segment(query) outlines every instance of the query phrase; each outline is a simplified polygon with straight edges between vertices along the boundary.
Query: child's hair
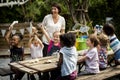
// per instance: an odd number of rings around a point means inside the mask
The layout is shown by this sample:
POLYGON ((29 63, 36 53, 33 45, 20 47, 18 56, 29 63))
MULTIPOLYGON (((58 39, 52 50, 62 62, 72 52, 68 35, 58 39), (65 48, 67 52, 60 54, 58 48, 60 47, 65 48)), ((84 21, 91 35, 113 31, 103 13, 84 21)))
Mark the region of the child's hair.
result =
POLYGON ((59 33, 60 35, 60 31, 56 31, 52 34, 54 35, 55 33, 59 33))
POLYGON ((108 45, 109 40, 108 39, 107 35, 106 35, 102 33, 102 34, 99 35, 98 38, 101 46, 107 47, 108 45))
POLYGON ((104 25, 103 29, 104 33, 108 36, 112 36, 115 32, 114 26, 112 24, 108 23, 104 25))
POLYGON ((20 34, 14 34, 13 36, 12 34, 12 38, 14 36, 18 36, 19 37, 19 41, 21 41, 23 38, 24 37, 20 34))
POLYGON ((96 35, 94 34, 90 34, 92 35, 88 35, 90 36, 88 37, 93 44, 94 42, 94 47, 96 47, 99 43, 99 41, 96 35))
POLYGON ((60 42, 65 46, 70 47, 74 46, 76 41, 76 37, 74 33, 66 33, 61 35, 60 36, 60 42))

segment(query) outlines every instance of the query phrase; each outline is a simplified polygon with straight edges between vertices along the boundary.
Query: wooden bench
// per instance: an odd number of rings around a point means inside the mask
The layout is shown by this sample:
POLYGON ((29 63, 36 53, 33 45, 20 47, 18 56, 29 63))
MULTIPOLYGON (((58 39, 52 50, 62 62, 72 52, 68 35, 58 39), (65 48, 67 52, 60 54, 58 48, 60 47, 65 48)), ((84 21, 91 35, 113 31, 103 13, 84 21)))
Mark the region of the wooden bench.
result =
POLYGON ((10 80, 13 80, 13 74, 14 74, 9 67, 5 67, 7 68, 0 68, 0 76, 4 77, 5 76, 10 76, 10 80))
POLYGON ((109 78, 113 77, 120 74, 120 65, 116 67, 110 67, 105 70, 101 71, 99 71, 101 72, 95 75, 86 75, 78 76, 76 80, 109 80, 109 78))
MULTIPOLYGON (((19 23, 14 25, 13 30, 16 30, 16 33, 21 34, 19 30, 21 29, 25 29, 24 30, 23 40, 21 42, 24 47, 24 48, 28 48, 28 42, 30 38, 29 37, 29 33, 27 29, 30 25, 30 23, 26 23, 28 22, 24 23, 19 23)), ((5 39, 5 37, 3 37, 1 31, 0 33, 0 43, 1 41, 0 45, 0 49, 8 49, 9 48, 7 43, 5 39)), ((6 30, 5 36, 8 31, 8 29, 10 25, 11 24, 0 24, 0 30, 3 30, 1 29, 5 30, 6 30)), ((39 36, 37 37, 41 38, 42 34, 42 31, 38 28, 37 23, 33 23, 33 26, 37 28, 38 30, 38 31, 39 36)))

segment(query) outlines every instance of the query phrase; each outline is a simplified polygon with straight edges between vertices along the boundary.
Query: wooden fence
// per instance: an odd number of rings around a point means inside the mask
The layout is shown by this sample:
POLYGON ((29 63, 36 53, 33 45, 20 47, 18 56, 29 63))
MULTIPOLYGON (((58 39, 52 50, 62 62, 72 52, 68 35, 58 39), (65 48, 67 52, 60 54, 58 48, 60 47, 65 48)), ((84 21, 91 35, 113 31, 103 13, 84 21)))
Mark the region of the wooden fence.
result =
MULTIPOLYGON (((17 23, 16 25, 15 23, 13 30, 16 30, 16 33, 20 33, 19 29, 20 31, 20 29, 24 29, 24 33, 23 37, 22 44, 24 47, 24 48, 28 48, 29 34, 28 30, 27 29, 30 25, 30 23, 17 23)), ((3 37, 1 31, 0 32, 0 51, 4 51, 5 50, 9 48, 7 43, 5 39, 5 37, 3 37)), ((1 29, 6 30, 6 33, 4 34, 6 34, 10 25, 9 23, 5 24, 0 24, 0 30, 3 30, 1 29)), ((37 28, 38 29, 39 38, 41 38, 42 34, 42 33, 38 27, 37 27, 37 23, 33 23, 33 26, 37 28)), ((1 55, 1 52, 0 53, 1 55)), ((3 55, 3 52, 2 53, 3 55)))

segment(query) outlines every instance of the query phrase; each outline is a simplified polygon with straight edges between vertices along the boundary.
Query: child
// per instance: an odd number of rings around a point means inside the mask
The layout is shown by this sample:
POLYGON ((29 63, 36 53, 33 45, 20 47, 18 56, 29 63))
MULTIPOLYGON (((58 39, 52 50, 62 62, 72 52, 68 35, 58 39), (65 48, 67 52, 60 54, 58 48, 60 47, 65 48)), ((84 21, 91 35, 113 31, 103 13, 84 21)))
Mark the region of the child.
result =
POLYGON ((77 75, 77 70, 76 72, 77 68, 76 69, 77 65, 77 57, 78 55, 75 47, 75 43, 76 39, 75 34, 71 33, 68 33, 60 35, 60 43, 62 48, 60 50, 60 56, 58 64, 58 66, 62 67, 61 68, 61 76, 56 80, 75 80, 75 79, 77 75))
POLYGON ((98 35, 99 43, 98 47, 97 45, 99 59, 99 66, 100 70, 103 70, 107 68, 107 52, 108 42, 108 38, 105 34, 101 33, 102 34, 98 35))
MULTIPOLYGON (((9 39, 11 33, 13 28, 14 27, 10 26, 9 31, 8 31, 6 36, 5 37, 7 42, 8 42, 10 49, 10 62, 15 62, 24 60, 24 50, 22 46, 20 45, 20 41, 21 41, 23 37, 20 35, 16 34, 12 36, 12 40, 9 39)), ((24 75, 24 73, 20 71, 16 71, 13 67, 12 70, 14 71, 15 75, 15 76, 14 80, 19 80, 17 79, 21 80, 21 79, 24 75)))
POLYGON ((46 37, 49 43, 47 53, 48 56, 50 56, 55 52, 59 50, 60 50, 60 42, 59 38, 60 32, 59 31, 55 31, 53 34, 53 39, 50 38, 48 33, 46 31, 42 25, 41 27, 40 27, 42 31, 46 37))
MULTIPOLYGON (((104 33, 108 36, 110 43, 110 48, 113 50, 114 54, 114 58, 113 61, 115 58, 115 65, 113 66, 116 66, 120 64, 120 42, 116 36, 115 34, 115 30, 113 25, 109 23, 108 23, 104 25, 103 29, 104 33)), ((112 61, 111 59, 110 64, 112 61)), ((109 64, 109 63, 108 62, 108 64, 109 64)))
MULTIPOLYGON (((44 34, 49 43, 47 52, 47 56, 51 56, 56 52, 60 50, 60 42, 59 38, 60 32, 59 31, 55 31, 53 34, 53 39, 50 38, 48 33, 46 31, 42 25, 38 25, 44 34)), ((51 76, 50 80, 51 78, 51 80, 55 80, 59 74, 60 70, 58 69, 56 70, 54 70, 50 72, 51 76)), ((44 74, 44 75, 49 76, 47 72, 45 73, 44 74)), ((57 55, 56 53, 55 55, 57 55)))
POLYGON ((97 37, 95 36, 97 35, 92 34, 90 35, 89 36, 86 42, 86 43, 89 48, 88 51, 85 52, 83 57, 80 59, 79 58, 79 62, 84 62, 85 60, 85 70, 84 71, 80 71, 82 72, 78 74, 78 76, 83 75, 90 74, 94 74, 99 73, 99 61, 97 49, 96 47, 98 46, 99 42, 97 37))
MULTIPOLYGON (((43 57, 43 51, 42 53, 44 46, 42 43, 42 42, 38 37, 38 32, 37 34, 38 30, 35 28, 37 27, 32 27, 32 34, 30 35, 30 39, 28 45, 30 49, 32 59, 40 58, 43 57)), ((30 75, 31 80, 36 80, 34 76, 35 75, 30 75)), ((40 72, 38 74, 40 80, 41 76, 41 73, 40 72)))
POLYGON ((35 35, 32 37, 31 38, 29 41, 28 46, 30 47, 31 55, 32 59, 43 57, 43 55, 42 51, 44 46, 41 41, 37 36, 38 35, 35 35))
MULTIPOLYGON (((103 32, 102 34, 102 30, 101 28, 101 33, 98 34, 98 29, 96 28, 97 26, 94 28, 94 33, 97 37, 98 36, 99 41, 99 45, 97 47, 99 59, 99 66, 100 70, 103 70, 107 68, 107 51, 108 43, 108 39, 107 34, 106 36, 103 32)), ((98 25, 98 27, 99 27, 99 26, 98 25)))

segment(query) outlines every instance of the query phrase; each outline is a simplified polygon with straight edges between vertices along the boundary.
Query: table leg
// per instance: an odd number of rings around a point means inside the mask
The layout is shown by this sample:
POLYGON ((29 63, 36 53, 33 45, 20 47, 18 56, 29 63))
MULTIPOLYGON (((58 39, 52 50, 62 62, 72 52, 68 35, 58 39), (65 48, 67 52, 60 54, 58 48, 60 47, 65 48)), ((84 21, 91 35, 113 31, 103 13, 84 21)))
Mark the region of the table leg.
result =
POLYGON ((13 74, 10 74, 10 80, 13 80, 13 74))
POLYGON ((27 80, 30 80, 30 76, 27 72, 27 80))
POLYGON ((78 73, 80 73, 82 68, 84 65, 85 64, 79 64, 78 67, 78 73))

